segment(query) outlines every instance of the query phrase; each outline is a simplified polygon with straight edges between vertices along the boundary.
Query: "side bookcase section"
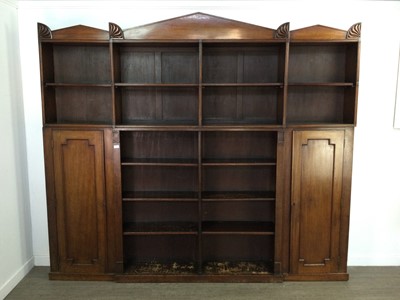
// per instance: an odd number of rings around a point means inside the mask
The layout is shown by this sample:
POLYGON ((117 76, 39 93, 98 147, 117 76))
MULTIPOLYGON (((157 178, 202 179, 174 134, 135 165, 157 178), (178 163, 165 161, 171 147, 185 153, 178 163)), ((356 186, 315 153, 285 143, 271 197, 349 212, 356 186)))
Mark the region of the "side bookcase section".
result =
POLYGON ((39 46, 41 62, 41 81, 44 124, 112 124, 112 115, 113 109, 111 83, 111 64, 109 52, 109 44, 107 38, 108 32, 84 26, 76 26, 51 32, 44 24, 38 24, 39 36, 39 46))
POLYGON ((38 24, 46 178, 52 279, 111 280, 122 282, 277 282, 284 280, 346 280, 353 130, 356 124, 361 23, 356 24, 346 31, 319 25, 290 31, 288 23, 281 24, 276 30, 200 13, 188 15, 124 30, 111 22, 107 31, 80 25, 52 31, 45 24, 38 24))

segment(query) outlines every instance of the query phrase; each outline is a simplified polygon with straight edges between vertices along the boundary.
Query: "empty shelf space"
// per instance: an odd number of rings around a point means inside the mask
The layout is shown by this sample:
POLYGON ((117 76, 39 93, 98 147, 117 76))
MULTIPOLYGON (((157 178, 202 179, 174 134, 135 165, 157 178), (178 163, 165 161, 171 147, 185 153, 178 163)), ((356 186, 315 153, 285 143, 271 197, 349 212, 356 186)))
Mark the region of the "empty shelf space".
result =
POLYGON ((225 234, 248 235, 274 235, 274 224, 271 222, 238 222, 230 221, 222 222, 208 221, 202 223, 202 234, 225 234))
POLYGON ((187 222, 130 222, 124 224, 124 235, 150 235, 155 234, 159 235, 164 234, 185 234, 196 235, 198 232, 197 228, 198 228, 197 223, 187 222))

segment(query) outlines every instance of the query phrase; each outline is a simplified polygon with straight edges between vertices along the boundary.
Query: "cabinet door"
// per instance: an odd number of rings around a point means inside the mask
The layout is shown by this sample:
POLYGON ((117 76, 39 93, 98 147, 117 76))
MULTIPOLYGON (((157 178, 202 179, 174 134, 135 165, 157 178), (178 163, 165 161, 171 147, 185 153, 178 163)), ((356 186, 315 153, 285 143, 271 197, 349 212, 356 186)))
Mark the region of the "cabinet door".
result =
POLYGON ((291 274, 307 275, 333 273, 338 272, 339 268, 340 238, 342 189, 344 153, 344 130, 328 130, 324 131, 310 130, 294 131, 293 136, 292 172, 291 213, 291 274))
POLYGON ((54 189, 56 212, 56 231, 58 243, 58 259, 59 271, 63 273, 103 273, 105 266, 105 189, 104 154, 104 144, 103 131, 88 131, 54 130, 52 135, 53 143, 54 181, 54 189))

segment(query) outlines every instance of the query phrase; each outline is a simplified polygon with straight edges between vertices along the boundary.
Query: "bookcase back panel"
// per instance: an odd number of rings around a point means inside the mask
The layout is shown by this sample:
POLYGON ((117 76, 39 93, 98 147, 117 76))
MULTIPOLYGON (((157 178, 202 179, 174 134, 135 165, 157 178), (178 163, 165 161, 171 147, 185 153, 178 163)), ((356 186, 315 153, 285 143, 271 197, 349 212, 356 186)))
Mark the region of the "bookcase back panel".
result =
POLYGON ((272 262, 274 255, 273 236, 241 235, 207 235, 203 237, 203 247, 202 251, 204 259, 204 262, 228 262, 226 261, 235 262, 272 262))
POLYGON ((241 47, 234 45, 230 47, 204 47, 203 66, 203 82, 208 83, 274 83, 283 81, 283 70, 281 66, 281 47, 277 46, 261 47, 241 47))
MULTIPOLYGON (((150 265, 158 263, 184 263, 182 262, 191 263, 196 262, 197 256, 196 258, 197 249, 196 245, 197 241, 197 237, 193 235, 143 235, 139 236, 134 236, 126 237, 124 241, 124 247, 125 259, 128 263, 125 265, 135 268, 135 263, 146 263, 150 265)), ((156 274, 160 272, 156 269, 148 270, 149 273, 156 274)))
POLYGON ((191 167, 181 167, 147 166, 127 166, 122 169, 122 183, 123 191, 151 192, 154 191, 177 192, 194 192, 198 190, 198 177, 197 168, 191 167))
POLYGON ((258 192, 275 191, 275 168, 267 166, 268 167, 262 166, 253 167, 247 166, 237 166, 233 167, 207 167, 203 168, 203 191, 225 192, 229 191, 242 192, 258 192))
POLYGON ((153 124, 193 124, 197 123, 198 117, 198 88, 155 88, 143 87, 141 88, 123 88, 121 95, 121 104, 122 124, 138 124, 142 123, 153 124))
POLYGON ((353 88, 347 87, 290 87, 288 94, 287 117, 287 122, 290 123, 302 124, 313 123, 340 124, 344 123, 344 104, 346 100, 345 94, 353 88))
POLYGON ((105 124, 112 124, 112 113, 111 90, 107 88, 79 87, 56 87, 55 91, 57 122, 58 124, 67 123, 105 124))
POLYGON ((203 120, 205 124, 217 124, 221 123, 232 124, 278 124, 278 119, 277 104, 279 100, 279 89, 268 87, 208 87, 203 90, 203 120))
POLYGON ((168 162, 192 162, 197 161, 198 155, 198 147, 197 132, 188 132, 174 131, 170 132, 146 131, 128 131, 120 133, 121 155, 123 161, 129 161, 168 162))
POLYGON ((277 134, 273 130, 272 132, 266 131, 262 132, 242 131, 237 132, 225 131, 203 132, 203 157, 205 161, 209 160, 212 161, 230 161, 234 162, 249 161, 254 162, 261 161, 270 161, 274 162, 276 159, 276 152, 277 134))
POLYGON ((198 48, 171 48, 167 47, 147 48, 138 47, 121 47, 120 55, 121 75, 121 82, 126 83, 189 83, 198 84, 199 64, 198 48))
POLYGON ((181 202, 177 201, 173 202, 167 202, 155 203, 151 201, 138 201, 134 202, 124 202, 123 210, 124 212, 123 217, 124 223, 131 222, 161 223, 170 222, 189 222, 196 223, 198 220, 198 204, 195 202, 181 202))
POLYGON ((211 202, 203 202, 202 207, 202 221, 237 222, 274 222, 274 217, 275 213, 274 206, 275 205, 274 201, 215 201, 211 202))
POLYGON ((103 84, 111 82, 111 65, 108 45, 103 46, 65 45, 53 45, 54 63, 54 81, 60 83, 74 83, 103 84))

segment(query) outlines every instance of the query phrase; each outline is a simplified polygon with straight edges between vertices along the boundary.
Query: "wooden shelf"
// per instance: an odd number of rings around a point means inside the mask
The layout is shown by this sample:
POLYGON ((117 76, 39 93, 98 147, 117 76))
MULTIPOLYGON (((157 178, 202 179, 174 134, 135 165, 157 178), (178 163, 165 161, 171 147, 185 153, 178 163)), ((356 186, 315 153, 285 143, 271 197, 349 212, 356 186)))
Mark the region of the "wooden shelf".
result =
POLYGON ((45 86, 47 87, 51 87, 74 88, 85 87, 92 88, 97 88, 99 87, 104 88, 108 88, 112 87, 111 83, 45 83, 45 86))
POLYGON ((202 166, 210 166, 208 167, 216 166, 214 167, 221 166, 276 166, 276 161, 274 160, 260 158, 262 159, 253 158, 249 158, 251 159, 202 159, 202 166))
POLYGON ((124 192, 122 197, 123 201, 198 201, 198 192, 188 192, 174 191, 176 192, 168 191, 162 191, 158 192, 154 191, 150 192, 140 192, 137 191, 133 192, 124 192))
POLYGON ((274 228, 274 224, 270 222, 231 222, 233 221, 217 222, 208 221, 202 223, 202 234, 213 235, 274 235, 275 233, 274 228))
POLYGON ((198 229, 197 223, 183 222, 160 222, 156 223, 152 222, 146 222, 134 223, 125 223, 124 226, 123 233, 125 236, 130 235, 191 235, 198 235, 198 229))
POLYGON ((199 84, 181 83, 115 83, 115 87, 131 87, 136 88, 134 87, 143 88, 147 88, 145 87, 154 88, 170 88, 189 87, 199 87, 199 84))
POLYGON ((351 82, 294 82, 288 84, 289 87, 294 86, 317 87, 315 86, 328 87, 355 87, 355 84, 351 82))
POLYGON ((282 88, 284 84, 283 82, 272 82, 270 83, 202 83, 201 87, 277 87, 282 88))
POLYGON ((260 201, 270 201, 275 200, 275 193, 270 191, 257 192, 251 191, 245 192, 247 191, 230 191, 220 192, 204 191, 202 193, 203 201, 260 201))
POLYGON ((163 159, 163 158, 155 159, 149 158, 150 159, 145 158, 141 159, 134 158, 136 159, 128 159, 124 158, 126 159, 122 159, 121 165, 126 166, 150 166, 171 167, 197 167, 198 165, 197 160, 189 159, 179 159, 167 158, 163 159))

